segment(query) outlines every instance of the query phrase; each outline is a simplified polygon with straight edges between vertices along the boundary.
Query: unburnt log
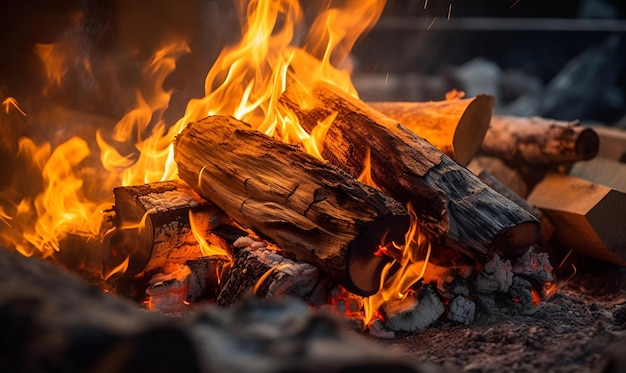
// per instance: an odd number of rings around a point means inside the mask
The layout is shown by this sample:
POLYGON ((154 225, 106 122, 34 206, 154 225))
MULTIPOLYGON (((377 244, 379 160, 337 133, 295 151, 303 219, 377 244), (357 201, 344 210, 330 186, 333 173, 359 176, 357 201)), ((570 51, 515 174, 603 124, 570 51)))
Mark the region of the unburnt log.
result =
POLYGON ((421 225, 433 240, 453 246, 471 257, 484 262, 494 250, 506 256, 519 254, 525 251, 534 243, 539 230, 538 221, 530 214, 480 181, 476 176, 443 153, 423 138, 419 137, 393 119, 387 117, 365 104, 323 83, 315 83, 310 92, 294 84, 280 98, 281 103, 296 114, 305 129, 311 131, 318 123, 331 115, 337 115, 328 130, 322 154, 325 159, 354 176, 362 174, 368 153, 371 165, 371 177, 380 190, 401 202, 411 204, 421 225))
POLYGON ((624 221, 626 221, 626 194, 606 186, 571 176, 559 174, 550 174, 539 183, 528 197, 528 201, 543 211, 552 221, 556 227, 555 236, 556 240, 566 248, 573 249, 586 255, 617 264, 626 267, 626 230, 624 230, 624 221))
POLYGON ((203 256, 200 246, 192 231, 190 216, 195 225, 195 229, 205 235, 218 226, 228 223, 232 220, 212 203, 201 197, 182 181, 166 181, 142 185, 120 187, 114 188, 115 205, 113 209, 115 213, 114 221, 116 230, 111 239, 111 254, 106 266, 113 268, 130 256, 127 273, 132 274, 159 268, 167 264, 182 264, 187 260, 203 256))
POLYGON ((427 140, 439 149, 462 165, 467 165, 479 149, 489 127, 494 105, 494 97, 487 95, 478 95, 471 98, 459 98, 442 101, 420 102, 373 102, 367 103, 375 109, 399 122, 419 136, 427 140))
POLYGON ((550 166, 590 159, 597 155, 599 147, 599 138, 596 132, 590 127, 580 125, 577 121, 571 122, 559 121, 537 117, 494 116, 480 149, 481 154, 497 157, 501 159, 512 167, 529 166, 550 166))
POLYGON ((387 259, 376 255, 379 246, 394 242, 403 242, 410 223, 409 215, 403 205, 373 188, 366 186, 337 168, 320 161, 295 147, 270 138, 232 117, 214 116, 189 124, 175 140, 175 156, 180 176, 201 195, 212 201, 239 223, 249 227, 274 243, 291 256, 314 265, 355 293, 368 296, 378 290, 382 267, 387 259))

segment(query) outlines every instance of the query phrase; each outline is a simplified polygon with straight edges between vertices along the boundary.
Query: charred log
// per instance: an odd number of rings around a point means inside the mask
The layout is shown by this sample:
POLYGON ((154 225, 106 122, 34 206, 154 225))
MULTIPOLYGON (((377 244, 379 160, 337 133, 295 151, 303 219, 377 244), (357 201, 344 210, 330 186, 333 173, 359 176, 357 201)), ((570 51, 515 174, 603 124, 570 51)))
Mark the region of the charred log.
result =
POLYGON ((272 139, 231 117, 215 116, 188 125, 175 141, 175 156, 180 176, 201 195, 215 203, 230 216, 241 224, 252 228, 298 260, 311 263, 357 294, 368 295, 377 292, 380 279, 380 272, 386 259, 375 254, 379 246, 392 242, 402 242, 409 225, 409 217, 403 205, 374 189, 360 183, 339 169, 322 162, 290 145, 272 139))
POLYGON ((108 261, 108 266, 114 267, 130 256, 128 275, 159 268, 168 263, 182 264, 187 260, 202 256, 200 245, 192 233, 190 219, 191 214, 197 230, 206 234, 216 227, 227 223, 231 220, 212 203, 202 198, 183 182, 177 181, 167 181, 143 185, 120 187, 114 189, 115 204, 114 209, 116 231, 111 239, 111 257, 108 261))
POLYGON ((404 203, 410 203, 415 211, 421 225, 437 240, 456 247, 471 257, 483 261, 489 258, 494 249, 504 255, 517 255, 527 250, 535 241, 539 228, 537 220, 530 214, 488 187, 469 171, 462 167, 425 140, 417 136, 394 120, 379 113, 365 104, 346 95, 323 83, 316 83, 311 94, 295 84, 284 93, 280 100, 286 107, 296 113, 305 129, 311 131, 319 122, 332 115, 337 115, 329 129, 322 154, 328 161, 354 176, 361 175, 369 150, 372 180, 383 192, 404 203), (300 98, 305 98, 307 105, 300 105, 300 98))

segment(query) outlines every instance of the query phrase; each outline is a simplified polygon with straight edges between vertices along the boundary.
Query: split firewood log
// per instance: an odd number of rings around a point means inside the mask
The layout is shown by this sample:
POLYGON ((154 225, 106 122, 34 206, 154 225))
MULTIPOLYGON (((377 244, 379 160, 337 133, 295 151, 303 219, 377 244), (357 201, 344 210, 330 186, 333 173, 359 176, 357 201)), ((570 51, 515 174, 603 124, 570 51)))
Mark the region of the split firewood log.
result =
POLYGON ((462 165, 466 166, 479 149, 489 127, 494 105, 494 97, 487 95, 479 95, 471 98, 459 98, 442 101, 422 102, 368 102, 372 107, 384 114, 396 120, 419 136, 425 139, 462 165))
POLYGON ((443 241, 473 258, 485 262, 494 250, 506 256, 519 254, 526 251, 535 241, 539 230, 538 221, 530 214, 480 181, 476 176, 443 153, 427 141, 419 137, 394 120, 383 115, 362 102, 343 93, 324 83, 315 83, 310 91, 294 84, 279 98, 282 104, 297 115, 302 126, 309 131, 330 115, 336 116, 328 130, 322 153, 323 158, 354 176, 360 175, 365 167, 365 161, 369 151, 371 170, 371 177, 380 190, 401 202, 411 204, 422 227, 431 234, 431 241, 443 241), (306 102, 301 105, 302 97, 306 102))
POLYGON ((618 190, 619 191, 626 193, 626 163, 616 161, 612 159, 601 157, 597 157, 591 160, 583 162, 577 162, 569 169, 568 174, 577 177, 618 190))
POLYGON ((559 174, 549 174, 535 188, 528 197, 528 201, 543 211, 552 221, 556 228, 555 237, 564 247, 576 250, 589 256, 624 266, 626 262, 626 231, 623 226, 626 219, 626 194, 605 186, 571 176, 559 174))
POLYGON ((591 127, 599 135, 600 147, 598 152, 598 156, 620 162, 626 162, 626 130, 622 128, 618 128, 602 126, 594 126, 591 127))
POLYGON ((200 196, 182 181, 166 181, 142 185, 118 187, 113 190, 115 201, 113 209, 115 213, 114 222, 116 230, 111 239, 111 253, 106 265, 113 268, 130 256, 127 274, 134 274, 162 267, 166 264, 182 264, 187 260, 197 258, 204 255, 199 244, 192 231, 190 220, 191 214, 196 230, 206 237, 214 227, 229 223, 231 219, 213 204, 200 196))
POLYGON ((536 117, 530 117, 494 116, 480 149, 481 154, 500 158, 512 167, 529 166, 551 166, 572 163, 578 161, 591 159, 597 155, 599 147, 599 138, 593 128, 580 125, 578 121, 568 122, 536 117))
POLYGON ((313 157, 295 147, 270 138, 232 117, 214 116, 190 124, 174 141, 175 157, 180 176, 201 195, 213 202, 239 223, 252 229, 300 261, 311 263, 356 294, 370 295, 378 291, 382 267, 387 259, 376 255, 380 246, 393 242, 403 242, 411 221, 404 206, 375 189, 362 184, 342 171, 313 157))

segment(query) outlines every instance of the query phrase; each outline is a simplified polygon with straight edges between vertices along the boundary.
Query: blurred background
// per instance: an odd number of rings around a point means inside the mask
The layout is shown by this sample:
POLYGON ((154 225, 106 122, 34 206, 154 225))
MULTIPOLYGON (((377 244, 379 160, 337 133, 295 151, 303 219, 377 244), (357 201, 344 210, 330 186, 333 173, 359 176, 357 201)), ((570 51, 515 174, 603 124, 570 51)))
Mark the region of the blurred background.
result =
MULTIPOLYGON (((490 93, 497 97, 496 112, 520 115, 538 115, 567 120, 575 119, 626 127, 626 71, 624 67, 626 55, 626 1, 616 0, 388 0, 383 16, 374 28, 357 43, 353 51, 354 81, 363 99, 381 101, 393 100, 416 101, 444 99, 444 93, 453 88, 464 90, 467 95, 490 93)), ((175 90, 166 117, 173 120, 179 117, 188 99, 203 94, 203 78, 223 46, 239 39, 239 23, 232 0, 183 0, 174 2, 165 0, 49 0, 13 1, 2 0, 0 16, 0 35, 3 45, 0 61, 0 97, 13 96, 25 106, 36 106, 36 94, 45 88, 45 71, 34 50, 36 43, 54 43, 72 33, 77 34, 70 49, 77 50, 76 71, 80 70, 79 59, 82 55, 103 63, 92 67, 91 77, 76 73, 75 84, 55 93, 55 97, 70 102, 75 109, 118 119, 128 109, 122 100, 130 94, 126 86, 137 83, 138 70, 164 39, 181 38, 187 39, 191 52, 179 57, 176 70, 165 81, 166 88, 175 90), (113 61, 118 70, 114 73, 104 64, 113 61)), ((305 10, 321 6, 321 1, 301 1, 305 10)))

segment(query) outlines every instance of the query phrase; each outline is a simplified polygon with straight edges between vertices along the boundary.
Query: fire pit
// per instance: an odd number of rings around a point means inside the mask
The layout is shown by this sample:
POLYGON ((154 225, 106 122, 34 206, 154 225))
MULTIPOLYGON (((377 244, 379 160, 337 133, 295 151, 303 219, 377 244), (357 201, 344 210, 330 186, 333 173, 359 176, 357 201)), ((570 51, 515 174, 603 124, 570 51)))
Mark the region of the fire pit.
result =
MULTIPOLYGON (((462 93, 464 72, 439 101, 392 101, 381 95, 364 98, 351 82, 352 47, 384 15, 384 1, 350 2, 319 7, 283 0, 243 2, 228 10, 220 3, 182 5, 157 37, 123 32, 137 28, 122 3, 119 15, 108 5, 68 8, 66 20, 71 25, 52 42, 35 44, 33 51, 46 78, 34 90, 2 88, 8 181, 2 188, 1 266, 4 282, 0 306, 8 336, 0 366, 11 370, 113 370, 160 369, 184 367, 186 371, 303 371, 360 369, 499 371, 510 366, 518 371, 602 369, 619 369, 619 358, 607 347, 623 330, 625 235, 626 187, 609 175, 624 174, 623 160, 626 137, 622 131, 589 125, 572 118, 548 118, 546 106, 522 98, 504 111, 498 92, 462 93), (177 80, 189 80, 208 55, 199 52, 196 26, 176 27, 178 14, 198 8, 214 14, 238 14, 241 29, 211 61, 202 98, 180 98, 196 83, 182 84, 176 93, 177 80), (121 34, 117 44, 102 32, 115 28, 121 34), (76 318, 58 310, 75 309, 76 318), (531 116, 515 110, 535 108, 531 116)), ((619 42, 615 35, 580 58, 585 62, 595 53, 614 54, 619 42)), ((547 101, 559 92, 559 77, 539 95, 547 101)), ((570 77, 582 68, 574 66, 561 72, 570 77)))

